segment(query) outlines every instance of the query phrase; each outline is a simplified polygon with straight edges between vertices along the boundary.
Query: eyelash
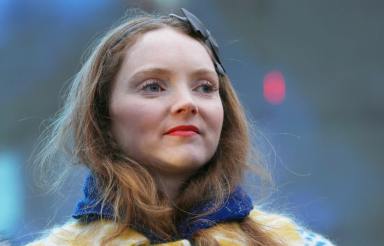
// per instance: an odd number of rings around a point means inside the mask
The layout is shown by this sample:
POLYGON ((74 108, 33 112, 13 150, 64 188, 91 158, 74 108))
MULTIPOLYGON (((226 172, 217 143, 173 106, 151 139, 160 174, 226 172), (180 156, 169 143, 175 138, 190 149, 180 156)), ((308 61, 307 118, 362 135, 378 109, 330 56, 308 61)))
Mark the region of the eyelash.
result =
POLYGON ((217 91, 218 88, 210 82, 205 80, 196 88, 202 88, 202 86, 208 86, 209 92, 202 92, 205 93, 212 93, 216 91, 217 91))
MULTIPOLYGON (((149 80, 145 82, 144 82, 142 86, 139 89, 145 92, 156 93, 166 90, 162 88, 160 84, 160 81, 156 80, 149 80), (161 91, 148 91, 147 88, 151 88, 149 87, 154 85, 157 86, 159 86, 160 90, 161 91)), ((204 92, 204 91, 201 93, 208 94, 212 93, 218 90, 218 88, 210 82, 206 80, 203 80, 203 82, 199 84, 200 85, 195 88, 203 88, 203 86, 207 86, 209 91, 208 92, 204 92)))
MULTIPOLYGON (((145 89, 149 88, 154 85, 159 86, 160 90, 163 91, 165 90, 161 87, 161 86, 159 82, 160 81, 154 80, 149 80, 145 82, 144 82, 142 86, 141 85, 140 90, 147 92, 155 92, 153 91, 148 91, 145 89)), ((156 92, 158 92, 157 90, 156 92)))

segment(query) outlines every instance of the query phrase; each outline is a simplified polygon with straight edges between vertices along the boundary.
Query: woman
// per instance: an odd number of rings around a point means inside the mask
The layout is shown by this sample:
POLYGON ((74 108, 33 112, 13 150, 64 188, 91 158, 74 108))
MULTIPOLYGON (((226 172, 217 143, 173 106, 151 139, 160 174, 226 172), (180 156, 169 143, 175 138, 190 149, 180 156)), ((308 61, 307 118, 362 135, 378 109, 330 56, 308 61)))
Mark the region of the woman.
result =
POLYGON ((90 169, 84 188, 84 197, 77 205, 72 220, 29 245, 143 245, 161 243, 170 245, 333 245, 318 234, 308 232, 286 217, 266 213, 256 209, 247 195, 240 187, 249 155, 249 142, 246 118, 219 57, 218 46, 209 32, 195 16, 182 8, 184 16, 140 16, 122 23, 108 32, 95 48, 74 80, 65 105, 53 128, 51 138, 41 153, 43 164, 57 153, 64 144, 73 143, 70 154, 90 169))

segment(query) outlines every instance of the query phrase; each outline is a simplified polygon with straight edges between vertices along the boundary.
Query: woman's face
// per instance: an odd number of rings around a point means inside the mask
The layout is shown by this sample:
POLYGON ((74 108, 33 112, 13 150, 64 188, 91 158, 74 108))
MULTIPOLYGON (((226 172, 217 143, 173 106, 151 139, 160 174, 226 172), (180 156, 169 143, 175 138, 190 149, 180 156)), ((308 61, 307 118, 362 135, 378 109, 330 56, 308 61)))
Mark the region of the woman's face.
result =
POLYGON ((123 63, 112 88, 110 105, 111 127, 112 133, 124 152, 130 157, 142 164, 147 165, 164 174, 179 174, 188 175, 209 161, 217 149, 223 122, 223 108, 219 93, 219 79, 210 56, 204 46, 199 42, 187 35, 170 28, 163 28, 156 30, 150 31, 141 36, 126 53, 123 63), (181 128, 172 131, 176 126, 181 128))

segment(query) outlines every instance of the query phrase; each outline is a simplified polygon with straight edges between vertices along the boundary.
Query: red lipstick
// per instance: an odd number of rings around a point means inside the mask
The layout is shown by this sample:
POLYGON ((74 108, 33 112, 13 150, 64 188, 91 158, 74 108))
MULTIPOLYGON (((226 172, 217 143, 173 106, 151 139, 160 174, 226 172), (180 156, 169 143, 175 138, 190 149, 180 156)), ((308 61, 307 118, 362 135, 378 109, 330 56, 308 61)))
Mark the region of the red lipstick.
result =
POLYGON ((199 134, 199 130, 196 126, 190 125, 182 125, 169 129, 166 133, 166 134, 176 136, 192 136, 196 134, 199 134))

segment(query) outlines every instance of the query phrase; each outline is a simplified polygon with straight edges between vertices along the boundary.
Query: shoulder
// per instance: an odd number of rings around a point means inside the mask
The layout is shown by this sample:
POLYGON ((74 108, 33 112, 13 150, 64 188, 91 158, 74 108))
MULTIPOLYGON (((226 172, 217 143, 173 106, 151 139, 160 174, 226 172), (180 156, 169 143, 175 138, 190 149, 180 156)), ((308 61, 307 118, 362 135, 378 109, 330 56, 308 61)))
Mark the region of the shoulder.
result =
POLYGON ((323 236, 321 235, 306 229, 302 228, 300 230, 300 234, 304 241, 306 246, 336 246, 332 242, 323 236))
MULTIPOLYGON (((117 226, 111 221, 100 220, 87 224, 83 224, 76 221, 71 221, 62 226, 50 230, 43 234, 41 238, 26 245, 28 246, 52 246, 61 245, 65 246, 86 245, 100 245, 103 240, 113 233, 117 226)), ((249 213, 249 218, 260 226, 266 232, 280 241, 284 242, 284 245, 291 246, 335 246, 331 242, 324 237, 308 230, 294 222, 290 217, 273 213, 269 213, 255 208, 249 213)), ((239 236, 244 234, 237 223, 223 223, 208 229, 218 241, 220 245, 247 245, 239 236)), ((126 230, 110 243, 113 245, 150 245, 149 240, 143 235, 131 229, 124 229, 126 230)), ((187 240, 181 240, 176 242, 162 244, 165 245, 190 245, 187 240)))
MULTIPOLYGON (((83 224, 76 221, 71 221, 59 227, 56 227, 44 233, 41 238, 26 245, 29 246, 48 246, 62 245, 66 246, 85 245, 101 245, 102 240, 106 238, 113 233, 116 228, 116 224, 110 221, 99 220, 88 224, 83 224)), ((110 242, 112 243, 128 245, 145 245, 149 244, 148 239, 139 233, 133 230, 127 229, 116 239, 119 242, 110 242)))
POLYGON ((334 246, 334 244, 323 236, 313 232, 298 224, 294 220, 288 216, 274 213, 269 213, 255 208, 249 213, 249 218, 260 225, 261 225, 264 230, 277 238, 281 239, 289 245, 321 246, 334 246))

